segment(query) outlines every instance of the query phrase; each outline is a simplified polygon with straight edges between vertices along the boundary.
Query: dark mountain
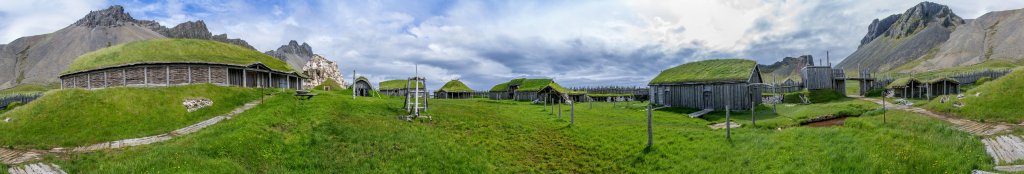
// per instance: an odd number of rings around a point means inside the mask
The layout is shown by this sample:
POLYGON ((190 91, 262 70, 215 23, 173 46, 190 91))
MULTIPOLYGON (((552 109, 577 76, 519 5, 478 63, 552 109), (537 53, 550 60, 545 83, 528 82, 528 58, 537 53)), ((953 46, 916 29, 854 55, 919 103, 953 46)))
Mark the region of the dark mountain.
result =
POLYGON ((297 69, 302 69, 305 65, 314 55, 312 48, 306 43, 298 44, 298 42, 292 39, 287 45, 283 45, 277 49, 265 52, 265 54, 275 57, 281 60, 286 62, 291 65, 297 69))
POLYGON ((800 81, 800 70, 808 65, 813 64, 813 58, 810 54, 797 57, 787 57, 778 62, 776 62, 770 65, 758 65, 766 81, 778 80, 780 83, 786 79, 789 78, 795 81, 800 81), (774 77, 775 79, 771 79, 774 77))
POLYGON ((858 49, 835 67, 851 70, 863 69, 873 71, 886 71, 891 70, 913 61, 931 52, 937 51, 937 47, 944 43, 955 29, 965 23, 963 19, 956 15, 947 6, 930 2, 922 2, 902 13, 875 20, 869 26, 869 31, 862 40, 858 49))
POLYGON ((0 47, 0 89, 7 88, 26 83, 43 84, 58 82, 58 75, 65 70, 74 59, 83 54, 113 45, 140 40, 160 38, 188 38, 207 39, 229 43, 251 48, 246 42, 238 39, 227 39, 226 35, 211 35, 202 21, 184 23, 172 28, 166 28, 153 21, 135 19, 125 12, 122 6, 112 6, 106 9, 91 12, 73 24, 52 33, 18 38, 10 43, 0 47))

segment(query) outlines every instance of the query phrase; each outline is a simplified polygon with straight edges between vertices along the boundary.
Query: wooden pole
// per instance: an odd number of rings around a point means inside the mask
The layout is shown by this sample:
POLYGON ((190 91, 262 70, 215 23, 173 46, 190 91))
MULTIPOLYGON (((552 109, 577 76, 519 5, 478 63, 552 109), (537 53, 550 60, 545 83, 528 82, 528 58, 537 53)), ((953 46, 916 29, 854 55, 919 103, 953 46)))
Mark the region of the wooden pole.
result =
POLYGON ((731 139, 731 134, 730 129, 731 124, 730 123, 730 109, 729 105, 727 105, 725 106, 726 110, 726 123, 727 135, 727 139, 731 139))
POLYGON ((574 123, 574 103, 576 102, 572 102, 571 104, 570 102, 570 125, 573 125, 574 123))
POLYGON ((557 103, 558 107, 558 119, 560 119, 561 121, 562 117, 562 108, 561 110, 562 102, 560 101, 557 103))
POLYGON ((755 111, 756 106, 755 102, 752 101, 751 104, 752 105, 751 110, 751 117, 752 125, 755 126, 756 126, 756 122, 755 111))
POLYGON ((647 147, 652 147, 653 145, 653 135, 652 116, 652 105, 648 104, 647 107, 647 130, 648 138, 647 147))

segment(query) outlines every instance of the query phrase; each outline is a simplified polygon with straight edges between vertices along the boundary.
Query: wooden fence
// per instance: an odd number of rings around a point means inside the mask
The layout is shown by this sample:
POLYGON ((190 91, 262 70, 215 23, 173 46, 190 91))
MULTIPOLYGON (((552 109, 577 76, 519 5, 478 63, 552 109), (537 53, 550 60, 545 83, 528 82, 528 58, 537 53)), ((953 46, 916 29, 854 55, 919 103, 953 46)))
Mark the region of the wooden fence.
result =
POLYGON ((42 93, 36 93, 32 94, 19 94, 11 95, 0 97, 0 109, 4 109, 5 108, 9 105, 14 102, 19 102, 23 104, 30 102, 42 96, 42 93))
POLYGON ((584 91, 588 94, 632 94, 634 99, 640 101, 645 101, 649 99, 650 92, 648 87, 640 87, 634 86, 630 87, 620 86, 588 86, 586 87, 570 87, 569 89, 577 91, 584 91))
MULTIPOLYGON (((994 80, 1009 74, 1012 70, 980 70, 978 71, 968 72, 954 73, 949 75, 941 76, 939 77, 947 77, 955 79, 962 84, 972 84, 984 77, 988 77, 994 80)), ((882 89, 889 84, 897 79, 907 77, 917 77, 913 74, 888 74, 883 76, 877 75, 875 76, 877 77, 872 87, 876 89, 882 89)), ((926 81, 933 79, 919 79, 917 80, 926 81)), ((938 77, 932 77, 935 78, 940 78, 938 77)))

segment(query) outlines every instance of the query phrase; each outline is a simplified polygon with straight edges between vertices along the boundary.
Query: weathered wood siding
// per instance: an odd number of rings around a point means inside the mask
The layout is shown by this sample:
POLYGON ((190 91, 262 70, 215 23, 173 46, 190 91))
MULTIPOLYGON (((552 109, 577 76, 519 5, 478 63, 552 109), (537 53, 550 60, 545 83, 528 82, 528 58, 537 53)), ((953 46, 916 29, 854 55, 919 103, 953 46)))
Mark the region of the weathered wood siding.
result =
MULTIPOLYGON (((222 65, 196 64, 169 64, 167 65, 143 65, 108 68, 60 76, 63 88, 101 88, 125 86, 159 86, 201 84, 229 85, 229 80, 231 85, 242 86, 242 67, 232 68, 229 75, 228 66, 222 65)), ((301 89, 293 86, 298 84, 289 84, 289 79, 300 79, 300 77, 290 74, 267 71, 248 71, 246 79, 249 83, 248 87, 269 87, 301 89)))
POLYGON ((809 66, 801 70, 801 76, 803 83, 804 87, 810 90, 827 89, 832 89, 834 80, 832 72, 832 68, 825 66, 809 66))
POLYGON ((756 87, 749 87, 748 83, 732 83, 730 84, 697 84, 675 85, 655 85, 651 86, 652 103, 662 105, 675 107, 698 108, 698 109, 711 108, 718 110, 724 110, 726 105, 730 105, 730 109, 742 110, 751 108, 751 101, 758 105, 762 102, 760 99, 761 89, 756 87))

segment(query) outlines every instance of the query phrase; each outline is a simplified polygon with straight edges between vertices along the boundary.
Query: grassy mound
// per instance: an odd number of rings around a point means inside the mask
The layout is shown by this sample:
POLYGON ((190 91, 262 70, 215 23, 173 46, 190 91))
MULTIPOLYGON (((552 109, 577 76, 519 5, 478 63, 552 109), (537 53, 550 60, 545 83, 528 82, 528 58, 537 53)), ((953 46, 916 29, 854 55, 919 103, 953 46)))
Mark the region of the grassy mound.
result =
POLYGON ((0 97, 4 96, 22 94, 29 94, 40 93, 54 89, 60 88, 57 83, 49 85, 27 84, 22 84, 11 88, 0 90, 0 97))
POLYGON ((805 91, 806 95, 807 96, 809 101, 813 103, 826 103, 832 101, 834 101, 846 98, 846 96, 842 93, 838 91, 830 89, 823 89, 821 90, 817 90, 805 91))
POLYGON ((445 84, 439 89, 440 91, 453 92, 473 92, 473 90, 459 80, 451 80, 445 84))
POLYGON ((942 97, 937 97, 924 106, 930 110, 949 113, 974 120, 987 121, 998 121, 1016 123, 1024 122, 1024 116, 1020 115, 1024 112, 1024 102, 1021 98, 1024 94, 1024 68, 1018 68, 1006 76, 986 83, 964 92, 965 98, 959 99, 955 96, 949 96, 949 101, 942 103, 942 97), (953 107, 953 103, 961 103, 965 105, 960 108, 953 107), (980 97, 974 95, 980 93, 980 97))
POLYGON ((319 85, 315 87, 314 88, 318 90, 323 90, 327 89, 325 87, 329 88, 333 90, 340 90, 342 89, 341 84, 340 84, 332 79, 327 79, 319 85))
POLYGON ((744 127, 732 130, 732 140, 725 139, 725 130, 712 130, 707 127, 711 122, 671 112, 654 111, 655 146, 646 150, 646 113, 640 109, 615 107, 610 103, 594 103, 593 109, 576 105, 575 125, 568 126, 568 115, 561 119, 542 106, 522 102, 475 100, 437 100, 431 103, 432 124, 400 121, 394 116, 403 114, 400 98, 351 98, 347 91, 324 93, 303 104, 295 105, 296 99, 288 96, 272 97, 264 104, 233 119, 188 136, 157 144, 115 151, 104 151, 51 159, 70 173, 331 173, 657 173, 834 173, 965 173, 975 169, 991 170, 992 164, 981 142, 969 134, 957 131, 944 122, 905 112, 893 111, 888 114, 888 123, 883 125, 881 116, 865 116, 848 119, 845 127, 817 128, 798 127, 779 130, 744 127))
POLYGON ((688 63, 664 70, 657 76, 648 83, 651 84, 682 83, 689 82, 713 82, 736 81, 745 81, 749 79, 753 69, 757 66, 756 61, 744 59, 713 59, 693 62, 688 63))
POLYGON ((76 146, 115 140, 148 136, 172 131, 230 111, 245 103, 258 99, 260 93, 253 89, 215 86, 207 84, 158 88, 111 88, 99 90, 65 89, 47 92, 44 96, 28 104, 2 114, 0 118, 12 118, 10 123, 0 123, 0 145, 33 148, 43 148, 76 146), (212 100, 214 105, 189 113, 182 104, 185 99, 200 97, 212 100))

